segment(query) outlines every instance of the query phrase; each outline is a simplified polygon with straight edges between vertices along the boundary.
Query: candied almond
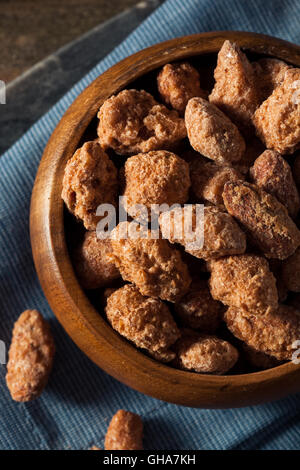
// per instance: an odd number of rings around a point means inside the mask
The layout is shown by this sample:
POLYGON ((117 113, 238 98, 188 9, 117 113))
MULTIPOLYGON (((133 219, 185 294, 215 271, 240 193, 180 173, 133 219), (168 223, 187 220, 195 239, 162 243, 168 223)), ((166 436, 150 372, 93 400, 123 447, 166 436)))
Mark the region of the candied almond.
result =
POLYGON ((96 141, 86 142, 73 156, 66 164, 63 181, 62 197, 68 209, 78 219, 82 220, 84 225, 87 230, 95 230, 98 222, 102 219, 96 215, 97 206, 106 203, 116 205, 118 183, 117 180, 117 170, 112 162, 104 151, 96 141))
POLYGON ((281 84, 285 77, 285 73, 291 66, 287 64, 283 61, 273 58, 262 58, 252 64, 256 78, 256 82, 258 89, 261 102, 267 99, 272 93, 277 86, 281 84))
POLYGON ((133 90, 124 90, 106 100, 101 107, 98 114, 99 121, 98 130, 98 134, 101 144, 104 149, 110 148, 114 149, 117 154, 124 155, 136 154, 140 152, 148 152, 151 150, 170 149, 175 144, 187 136, 184 121, 175 110, 170 110, 163 105, 156 102, 150 94, 142 90, 133 90))
POLYGON ((300 336, 300 312, 292 307, 285 305, 279 305, 278 309, 267 315, 263 316, 258 316, 250 313, 241 308, 231 307, 225 313, 224 318, 227 326, 234 336, 245 342, 249 346, 259 351, 274 357, 279 361, 292 360, 292 356, 294 349, 293 343, 299 340, 300 336))
POLYGON ((253 122, 255 126, 257 134, 265 144, 267 148, 275 150, 282 154, 293 154, 300 146, 300 68, 292 68, 287 70, 283 81, 261 105, 256 111, 253 117, 253 122))
POLYGON ((210 159, 215 161, 219 164, 226 164, 236 162, 240 160, 245 150, 245 142, 238 129, 230 120, 226 115, 215 106, 204 99, 199 98, 193 98, 188 102, 185 113, 185 122, 190 143, 193 149, 210 159))
POLYGON ((244 178, 239 171, 229 166, 220 166, 215 164, 214 162, 206 161, 202 158, 195 158, 190 165, 190 174, 192 191, 199 200, 205 200, 215 205, 223 206, 223 197, 222 195, 225 183, 228 181, 234 181, 243 180, 244 178))
POLYGON ((142 442, 143 436, 143 423, 139 415, 120 409, 113 417, 108 428, 105 439, 105 450, 142 450, 143 446, 142 442))
POLYGON ((112 236, 111 240, 113 251, 110 259, 114 262, 119 269, 123 279, 136 285, 142 294, 148 296, 170 301, 175 302, 187 292, 191 281, 187 266, 182 260, 180 252, 169 244, 167 240, 161 238, 159 233, 157 234, 158 238, 153 238, 154 234, 149 230, 143 230, 140 225, 133 222, 121 222, 112 232, 112 236))
POLYGON ((173 345, 177 355, 174 363, 180 369, 210 374, 221 375, 226 373, 234 366, 238 359, 238 351, 230 343, 215 336, 197 333, 192 330, 183 330, 181 338, 173 345))
POLYGON ((242 255, 230 256, 215 260, 209 261, 209 268, 211 272, 211 276, 209 282, 211 294, 214 299, 220 301, 226 305, 241 308, 256 314, 265 314, 277 308, 278 304, 278 297, 275 278, 269 267, 267 260, 259 256, 248 254, 242 255))
POLYGON ((7 365, 7 369, 6 382, 12 398, 16 401, 21 402, 26 402, 34 399, 41 395, 47 383, 52 368, 55 349, 54 341, 50 329, 49 325, 37 310, 26 310, 20 316, 16 322, 13 329, 11 345, 9 351, 9 359, 7 365))
POLYGON ((159 150, 133 156, 127 159, 125 166, 125 189, 123 195, 126 210, 132 217, 146 219, 150 217, 152 208, 154 214, 160 211, 158 206, 155 210, 155 205, 160 206, 166 204, 170 206, 176 203, 183 204, 188 200, 190 183, 189 166, 184 160, 173 153, 163 150, 159 150), (148 213, 142 214, 146 207, 148 213), (143 205, 143 210, 140 209, 140 205, 143 205))
POLYGON ((113 329, 133 343, 138 347, 144 349, 151 355, 163 362, 170 362, 174 357, 174 353, 168 348, 179 338, 180 334, 176 324, 169 310, 168 306, 158 299, 143 296, 135 286, 131 285, 125 285, 125 286, 113 292, 107 299, 107 304, 105 310, 107 318, 113 329))
POLYGON ((259 104, 259 96, 255 81, 255 76, 253 67, 245 55, 236 44, 226 40, 223 45, 218 54, 217 66, 214 72, 215 84, 213 89, 209 97, 209 101, 220 108, 238 127, 244 129, 252 126, 251 120, 252 116, 259 104))
POLYGON ((293 218, 297 216, 300 206, 299 194, 292 174, 291 167, 281 155, 275 151, 271 150, 266 150, 256 159, 253 166, 250 170, 250 175, 254 183, 262 189, 275 196, 277 200, 287 207, 288 211, 293 218))
POLYGON ((238 181, 240 182, 227 182, 224 187, 223 198, 225 206, 228 212, 238 220, 247 231, 252 240, 267 258, 273 258, 284 259, 291 255, 300 244, 300 233, 297 227, 288 214, 286 207, 281 204, 274 196, 268 193, 257 186, 246 182, 238 181))
POLYGON ((197 215, 197 205, 190 205, 189 207, 183 208, 179 207, 175 208, 170 211, 162 213, 159 218, 160 227, 163 237, 167 239, 172 243, 178 243, 184 246, 185 250, 192 255, 198 258, 208 259, 217 258, 228 255, 244 253, 246 246, 246 236, 232 217, 222 208, 213 206, 204 208, 203 218, 197 215))
POLYGON ((72 255, 73 265, 81 285, 86 289, 95 289, 104 286, 120 277, 120 273, 116 267, 107 257, 112 251, 111 242, 109 238, 101 239, 97 238, 97 234, 96 231, 85 232, 84 240, 80 245, 76 247, 72 255))
POLYGON ((192 65, 187 62, 166 64, 161 70, 157 77, 158 89, 162 100, 180 113, 183 114, 189 99, 199 96, 204 98, 204 93, 200 86, 200 78, 199 73, 192 65))

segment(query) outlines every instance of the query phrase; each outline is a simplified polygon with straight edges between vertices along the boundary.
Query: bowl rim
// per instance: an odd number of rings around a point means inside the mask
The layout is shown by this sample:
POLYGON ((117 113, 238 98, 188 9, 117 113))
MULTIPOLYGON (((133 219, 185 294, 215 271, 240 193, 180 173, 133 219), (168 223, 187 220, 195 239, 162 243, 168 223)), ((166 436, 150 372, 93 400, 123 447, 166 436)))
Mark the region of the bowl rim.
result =
POLYGON ((260 403, 300 390, 300 365, 288 363, 266 370, 247 374, 219 376, 200 374, 174 369, 150 358, 138 350, 114 331, 106 322, 90 302, 78 282, 69 257, 65 240, 63 209, 63 202, 60 196, 63 171, 67 160, 71 157, 88 125, 96 115, 99 107, 105 99, 129 85, 132 81, 168 62, 217 52, 226 39, 237 42, 241 47, 253 52, 276 57, 300 66, 300 46, 273 37, 255 33, 236 31, 216 31, 218 32, 201 33, 168 40, 142 50, 120 61, 94 80, 75 100, 67 110, 51 136, 45 149, 37 174, 32 195, 30 213, 30 232, 33 255, 38 277, 49 304, 60 322, 69 335, 84 353, 105 371, 127 385, 143 393, 169 402, 190 406, 213 408, 237 407, 260 403))

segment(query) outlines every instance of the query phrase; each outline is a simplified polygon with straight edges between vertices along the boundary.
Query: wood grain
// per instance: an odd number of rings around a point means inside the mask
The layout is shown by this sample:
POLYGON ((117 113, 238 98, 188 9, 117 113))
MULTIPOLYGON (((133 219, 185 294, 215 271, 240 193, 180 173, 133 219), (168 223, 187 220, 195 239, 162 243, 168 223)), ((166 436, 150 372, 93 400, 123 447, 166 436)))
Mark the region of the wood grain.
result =
POLYGON ((55 314, 67 332, 83 352, 104 370, 122 382, 139 391, 162 400, 188 406, 210 408, 238 407, 256 404, 275 399, 291 393, 300 391, 300 366, 289 363, 269 370, 245 375, 225 376, 209 376, 180 371, 159 363, 145 356, 117 334, 111 328, 91 304, 77 281, 69 258, 65 240, 65 232, 61 191, 63 173, 66 162, 73 154, 80 140, 103 101, 143 75, 168 62, 193 56, 216 53, 226 38, 235 41, 241 46, 253 52, 275 56, 300 67, 300 47, 281 40, 258 34, 237 32, 212 32, 183 37, 155 45, 121 61, 95 80, 74 102, 67 111, 52 135, 45 150, 37 175, 32 196, 30 221, 32 250, 37 271, 44 292, 55 314))

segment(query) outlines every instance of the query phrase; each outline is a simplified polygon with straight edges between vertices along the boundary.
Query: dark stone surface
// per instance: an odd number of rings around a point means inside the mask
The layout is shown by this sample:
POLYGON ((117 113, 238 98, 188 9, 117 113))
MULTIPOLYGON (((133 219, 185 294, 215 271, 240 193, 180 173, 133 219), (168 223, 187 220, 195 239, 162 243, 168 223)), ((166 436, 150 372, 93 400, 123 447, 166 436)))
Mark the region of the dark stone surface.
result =
POLYGON ((37 64, 24 74, 9 84, 6 89, 6 104, 0 106, 0 155, 7 149, 40 117, 54 104, 79 80, 114 48, 148 16, 164 0, 147 0, 113 18, 107 22, 96 27, 78 39, 49 56, 43 61, 37 64))
POLYGON ((7 83, 19 76, 35 64, 65 45, 75 40, 93 28, 125 10, 137 4, 139 0, 1 0, 0 31, 0 78, 7 83))

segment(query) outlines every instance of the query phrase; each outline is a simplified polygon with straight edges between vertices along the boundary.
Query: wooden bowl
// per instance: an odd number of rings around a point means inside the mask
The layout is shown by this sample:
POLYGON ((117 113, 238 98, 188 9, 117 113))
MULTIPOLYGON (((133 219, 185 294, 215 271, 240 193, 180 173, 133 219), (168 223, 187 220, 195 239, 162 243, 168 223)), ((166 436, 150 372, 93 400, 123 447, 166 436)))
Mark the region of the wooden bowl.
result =
POLYGON ((171 61, 199 56, 204 65, 211 60, 215 61, 217 53, 226 39, 234 41, 251 53, 274 56, 300 67, 300 47, 284 41, 264 35, 242 32, 211 32, 182 37, 158 44, 137 53, 116 64, 94 81, 71 105, 54 131, 45 149, 37 175, 32 196, 30 220, 32 249, 36 268, 42 287, 52 309, 67 332, 82 351, 86 354, 100 367, 120 381, 141 392, 165 401, 188 406, 208 408, 238 407, 256 404, 275 399, 291 393, 300 391, 300 365, 289 363, 264 371, 240 375, 212 376, 180 371, 155 361, 149 358, 116 333, 93 306, 80 286, 74 273, 69 257, 65 239, 65 228, 63 204, 61 197, 62 181, 65 165, 76 149, 103 101, 146 74, 171 61))

